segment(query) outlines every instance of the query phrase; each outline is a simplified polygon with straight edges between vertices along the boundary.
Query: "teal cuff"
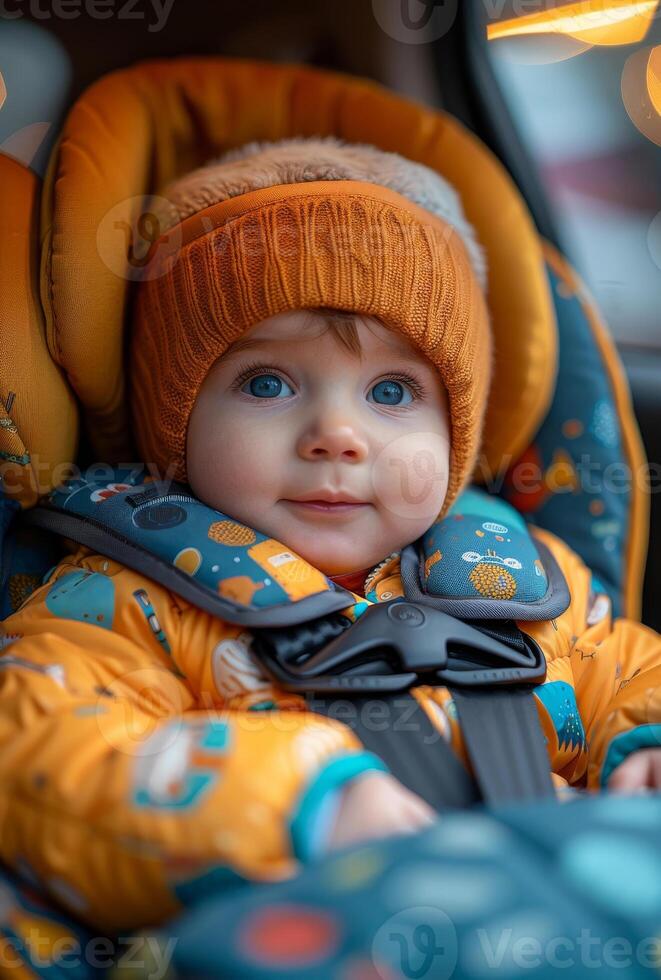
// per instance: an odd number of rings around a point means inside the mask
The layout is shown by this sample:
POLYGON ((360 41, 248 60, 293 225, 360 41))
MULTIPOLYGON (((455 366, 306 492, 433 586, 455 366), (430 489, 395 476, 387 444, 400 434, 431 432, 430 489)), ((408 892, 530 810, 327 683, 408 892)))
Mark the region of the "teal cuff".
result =
POLYGON ((388 768, 379 757, 368 751, 333 756, 307 786, 299 799, 290 822, 289 828, 293 851, 296 858, 303 863, 307 863, 320 853, 323 835, 329 831, 328 820, 323 817, 329 814, 329 805, 340 789, 352 780, 366 772, 373 771, 389 772, 388 768))
POLYGON ((606 788, 609 779, 615 769, 632 753, 642 749, 651 748, 661 748, 661 724, 650 724, 638 726, 618 735, 610 742, 602 767, 600 782, 601 788, 606 788))

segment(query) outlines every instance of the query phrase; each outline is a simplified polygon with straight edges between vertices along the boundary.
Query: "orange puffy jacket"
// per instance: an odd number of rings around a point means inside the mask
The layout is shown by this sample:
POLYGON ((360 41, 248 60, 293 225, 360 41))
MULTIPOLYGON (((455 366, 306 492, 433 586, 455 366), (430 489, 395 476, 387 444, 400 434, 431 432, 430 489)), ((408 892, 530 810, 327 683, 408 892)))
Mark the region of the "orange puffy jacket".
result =
MULTIPOLYGON (((131 929, 166 920, 206 885, 239 884, 243 878, 273 880, 291 875, 314 854, 324 803, 329 795, 363 772, 384 767, 342 723, 306 711, 301 699, 273 688, 248 656, 249 633, 205 612, 130 569, 82 548, 55 567, 48 580, 4 623, 0 641, 0 740, 1 858, 90 923, 106 930, 131 929), (58 613, 57 603, 79 610, 74 619, 58 613)), ((555 781, 596 790, 630 751, 661 743, 661 637, 636 622, 612 618, 607 597, 590 593, 591 573, 575 553, 550 533, 534 528, 532 534, 548 546, 566 578, 573 601, 557 620, 518 624, 541 645, 548 662, 547 682, 535 691, 555 781)), ((417 687, 416 695, 433 721, 463 757, 463 745, 451 697, 445 688, 417 687)), ((397 557, 377 570, 372 583, 380 600, 403 594, 397 557)))

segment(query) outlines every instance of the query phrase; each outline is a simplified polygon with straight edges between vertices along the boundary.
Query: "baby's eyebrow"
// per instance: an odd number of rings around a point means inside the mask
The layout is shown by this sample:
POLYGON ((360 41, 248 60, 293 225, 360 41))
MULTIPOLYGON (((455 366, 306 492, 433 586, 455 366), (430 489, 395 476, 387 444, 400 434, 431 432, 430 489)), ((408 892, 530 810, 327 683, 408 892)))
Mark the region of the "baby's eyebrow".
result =
POLYGON ((385 345, 375 352, 375 354, 384 358, 392 357, 401 362, 406 362, 420 366, 428 366, 432 363, 421 353, 404 349, 400 349, 395 346, 385 345))
POLYGON ((241 338, 231 344, 229 348, 225 352, 224 357, 257 347, 273 342, 265 338, 241 338))
MULTIPOLYGON (((396 345, 382 344, 375 353, 383 358, 392 357, 401 362, 408 362, 418 366, 430 364, 423 355, 403 349, 399 349, 396 345)), ((274 342, 273 338, 246 337, 238 339, 230 345, 222 357, 229 357, 244 351, 272 344, 274 342)), ((300 339, 297 335, 290 338, 278 338, 279 343, 295 342, 300 339)))
POLYGON ((424 355, 396 349, 390 348, 387 351, 382 352, 384 356, 391 356, 396 357, 400 360, 421 365, 425 365, 430 363, 428 359, 424 357, 424 355))

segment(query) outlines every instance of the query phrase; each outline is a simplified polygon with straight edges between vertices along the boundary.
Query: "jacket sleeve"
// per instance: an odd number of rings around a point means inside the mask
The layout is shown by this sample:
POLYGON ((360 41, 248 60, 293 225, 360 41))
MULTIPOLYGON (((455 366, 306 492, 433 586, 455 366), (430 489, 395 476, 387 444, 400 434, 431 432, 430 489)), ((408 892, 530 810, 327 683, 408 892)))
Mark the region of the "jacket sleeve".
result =
POLYGON ((210 888, 235 887, 247 880, 274 880, 289 876, 313 854, 329 802, 348 781, 383 764, 367 752, 343 724, 307 712, 294 700, 278 711, 265 682, 235 661, 240 631, 182 603, 158 585, 113 562, 83 550, 63 561, 18 611, 3 622, 0 639, 0 858, 91 925, 115 932, 161 922, 210 888))
MULTIPOLYGON (((631 753, 644 748, 661 747, 661 636, 638 622, 620 618, 613 619, 610 600, 595 587, 591 573, 578 555, 552 535, 536 530, 554 554, 567 579, 572 601, 569 610, 555 621, 528 630, 541 642, 550 660, 548 678, 568 682, 573 686, 579 715, 580 739, 585 749, 581 762, 572 774, 571 781, 585 783, 589 789, 605 788, 614 769, 631 753)), ((532 625, 520 623, 524 630, 532 625)))

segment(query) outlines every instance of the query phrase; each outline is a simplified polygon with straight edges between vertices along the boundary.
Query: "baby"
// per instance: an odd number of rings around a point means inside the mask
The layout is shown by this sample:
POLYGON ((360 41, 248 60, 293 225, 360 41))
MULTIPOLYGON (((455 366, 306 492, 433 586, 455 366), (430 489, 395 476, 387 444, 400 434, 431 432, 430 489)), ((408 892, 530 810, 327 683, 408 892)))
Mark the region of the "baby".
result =
MULTIPOLYGON (((164 190, 163 240, 175 246, 139 287, 130 349, 132 400, 136 439, 147 463, 188 484, 196 498, 230 518, 218 532, 253 541, 255 528, 290 551, 302 586, 329 578, 355 595, 383 600, 403 596, 398 554, 445 514, 470 479, 480 445, 491 371, 491 340, 486 302, 484 257, 452 188, 428 169, 392 154, 330 140, 299 140, 243 147, 164 190)), ((243 879, 275 880, 293 874, 301 863, 358 840, 421 829, 435 818, 428 804, 404 787, 343 723, 311 713, 301 698, 276 689, 250 655, 250 630, 220 620, 127 567, 83 547, 65 559, 4 626, 8 638, 0 708, 3 748, 0 771, 4 812, 1 857, 83 918, 105 930, 135 928, 164 920, 210 889, 232 888, 243 879), (75 604, 83 596, 108 599, 94 622, 84 621, 75 604), (147 596, 162 631, 155 635, 137 598, 147 596)), ((553 773, 561 784, 629 790, 660 786, 661 639, 638 624, 605 616, 590 621, 590 572, 556 536, 534 528, 535 537, 550 550, 569 585, 571 604, 555 621, 520 623, 547 655, 547 682, 563 681, 577 737, 559 739, 541 686, 536 699, 553 773)), ((447 689, 426 686, 416 694, 461 755, 462 737, 447 689)))
MULTIPOLYGON (((434 366, 406 340, 390 331, 373 318, 341 313, 293 310, 262 320, 216 362, 204 381, 191 414, 187 440, 187 469, 190 486, 198 498, 249 526, 257 526, 343 586, 360 596, 372 567, 424 533, 442 509, 447 490, 449 467, 449 426, 447 398, 434 366), (433 475, 423 499, 407 505, 401 470, 416 452, 433 461, 433 475)), ((331 847, 374 835, 414 829, 432 820, 432 810, 391 776, 377 771, 356 780, 345 791, 329 842, 331 847)))

